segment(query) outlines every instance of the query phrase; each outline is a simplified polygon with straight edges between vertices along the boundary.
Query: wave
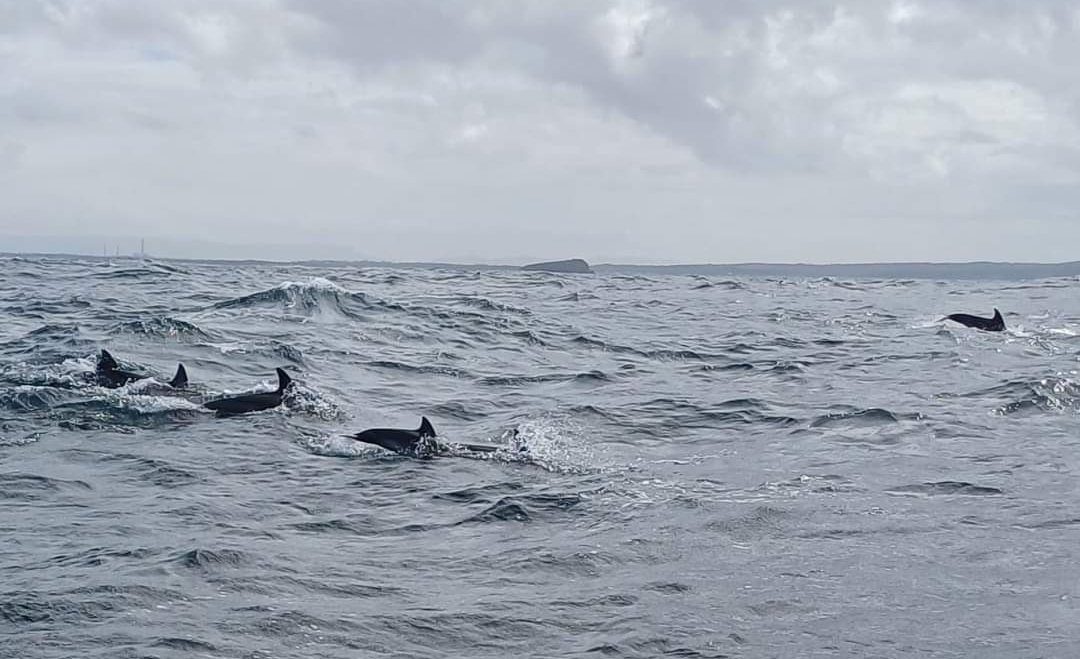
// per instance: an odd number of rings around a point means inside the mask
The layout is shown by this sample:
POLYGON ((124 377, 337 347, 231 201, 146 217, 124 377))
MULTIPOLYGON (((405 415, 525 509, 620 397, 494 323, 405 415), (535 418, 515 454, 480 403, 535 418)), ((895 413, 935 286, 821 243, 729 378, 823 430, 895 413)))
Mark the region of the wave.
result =
POLYGON ((279 341, 275 339, 270 339, 269 344, 272 353, 295 364, 303 366, 305 362, 302 351, 298 348, 290 344, 279 341))
POLYGON ((734 363, 720 365, 712 364, 704 364, 693 367, 695 371, 703 372, 722 371, 743 371, 754 370, 755 366, 753 364, 744 362, 736 362, 734 363))
POLYGON ((480 378, 477 383, 487 386, 518 386, 541 383, 578 381, 579 382, 610 382, 612 377, 598 369, 586 372, 557 374, 550 374, 531 376, 491 376, 480 378))
POLYGON ((136 320, 119 323, 110 328, 109 333, 114 335, 123 334, 135 334, 158 338, 192 338, 206 341, 213 340, 211 335, 193 323, 166 316, 157 316, 144 320, 136 320))
POLYGON ((381 529, 366 518, 360 521, 355 521, 343 518, 333 518, 329 519, 292 523, 291 528, 306 533, 340 533, 368 537, 378 536, 385 532, 385 529, 381 529))
POLYGON ((113 270, 106 272, 96 272, 89 275, 96 279, 114 280, 117 279, 140 279, 150 277, 154 277, 171 276, 175 272, 168 269, 156 267, 143 267, 125 268, 118 270, 113 270))
POLYGON ((374 368, 400 371, 409 373, 442 375, 452 377, 461 378, 472 377, 467 371, 450 366, 439 364, 433 364, 415 365, 403 362, 391 360, 374 360, 366 362, 366 365, 374 368))
POLYGON ((889 493, 898 494, 931 496, 954 495, 981 496, 994 496, 1004 494, 1003 490, 993 487, 976 485, 968 482, 956 481, 940 481, 898 486, 885 490, 889 493))
POLYGON ((77 626, 89 623, 97 623, 119 614, 125 606, 115 599, 104 595, 96 599, 65 597, 47 597, 40 593, 24 592, 0 593, 0 620, 7 622, 20 628, 30 625, 41 624, 56 625, 60 624, 77 626))
POLYGON ((716 361, 725 359, 725 356, 698 352, 690 349, 667 348, 655 349, 643 349, 630 346, 611 343, 581 335, 571 338, 572 343, 599 350, 619 354, 627 354, 658 361, 716 361))
POLYGON ((778 360, 765 362, 760 364, 758 367, 766 373, 775 374, 785 378, 798 380, 814 363, 806 360, 778 360))
POLYGON ((13 304, 5 308, 6 312, 15 315, 21 315, 40 319, 44 319, 51 315, 64 315, 92 307, 92 303, 75 296, 71 296, 63 299, 53 300, 37 300, 13 304))
POLYGON ((275 287, 247 295, 218 302, 212 305, 213 309, 223 310, 268 307, 280 307, 310 315, 322 313, 335 313, 354 320, 364 320, 363 311, 370 311, 375 307, 364 294, 350 291, 324 278, 318 277, 306 282, 285 282, 275 287))
POLYGON ((1019 380, 994 389, 999 393, 1003 393, 1013 399, 993 409, 996 414, 1009 415, 1032 411, 1064 413, 1065 412, 1080 412, 1080 384, 1069 378, 1056 376, 1033 380, 1019 380))
POLYGON ((1080 412, 1080 384, 1071 378, 1058 375, 1037 379, 1022 378, 1008 381, 998 385, 961 394, 946 394, 941 397, 976 398, 989 397, 1003 399, 1007 401, 992 408, 994 413, 1000 415, 1009 415, 1032 412, 1080 412))
POLYGON ((767 482, 755 489, 759 491, 781 493, 787 496, 797 495, 805 493, 816 494, 831 494, 853 492, 861 490, 849 479, 840 475, 813 475, 803 474, 796 478, 778 482, 767 482))
MULTIPOLYGON (((810 428, 849 427, 867 427, 900 423, 901 416, 884 408, 876 408, 860 409, 843 406, 839 411, 831 412, 816 417, 810 424, 810 428)), ((919 418, 916 414, 913 418, 919 418)))
POLYGON ((109 463, 116 463, 124 467, 131 475, 132 479, 141 482, 146 481, 165 488, 173 488, 201 482, 203 478, 195 472, 163 459, 138 455, 129 453, 103 453, 94 455, 94 460, 109 463))
POLYGON ((5 389, 0 389, 0 407, 19 412, 47 410, 62 403, 72 395, 71 391, 47 386, 20 385, 13 388, 5 389))
POLYGON ((514 306, 484 297, 476 295, 461 295, 453 299, 455 301, 468 306, 485 310, 512 313, 525 316, 531 316, 533 312, 528 309, 514 306))
POLYGON ((74 323, 49 323, 28 332, 23 337, 10 340, 0 345, 6 351, 17 351, 27 349, 32 351, 49 350, 54 350, 60 347, 74 347, 78 345, 91 343, 80 336, 81 329, 79 325, 74 323))
POLYGON ((174 274, 180 274, 187 275, 191 272, 175 265, 158 261, 152 261, 146 258, 145 263, 149 266, 156 270, 162 271, 174 274))
POLYGON ((473 406, 467 405, 461 402, 453 401, 436 405, 431 408, 431 413, 436 416, 449 417, 471 422, 480 420, 485 418, 489 415, 473 406))
POLYGON ((510 331, 508 335, 522 340, 529 345, 545 347, 549 347, 549 344, 542 339, 533 332, 529 330, 510 331))
POLYGON ((181 566, 189 569, 201 571, 215 571, 222 567, 241 567, 251 562, 250 556, 241 551, 229 549, 210 550, 210 549, 195 548, 181 554, 175 558, 175 562, 181 566))
POLYGON ((436 500, 445 500, 460 503, 483 503, 491 501, 493 497, 500 497, 519 492, 525 487, 514 480, 467 487, 433 494, 432 498, 436 500))
POLYGON ((212 348, 224 355, 243 354, 255 354, 270 355, 282 358, 300 366, 306 366, 304 354, 301 350, 292 344, 283 342, 276 339, 269 339, 261 341, 224 341, 208 342, 199 346, 212 348))
POLYGON ((798 418, 776 412, 772 403, 758 399, 733 399, 710 405, 701 404, 682 399, 663 397, 649 400, 635 405, 633 411, 621 412, 599 409, 595 411, 626 428, 654 437, 670 437, 681 436, 691 429, 724 428, 743 426, 772 426, 787 427, 802 423, 798 418))
POLYGON ((25 473, 0 473, 0 499, 23 500, 37 500, 53 493, 74 489, 81 490, 92 490, 93 488, 89 483, 79 480, 68 480, 23 472, 25 473))
POLYGON ((164 637, 156 640, 150 644, 150 647, 164 648, 170 650, 177 650, 187 653, 199 652, 200 653, 218 653, 218 648, 214 645, 204 641, 193 639, 178 637, 164 637))
POLYGON ((8 353, 37 359, 41 361, 16 361, 0 366, 0 382, 9 383, 16 387, 44 387, 67 390, 80 389, 92 384, 92 374, 95 363, 95 356, 87 355, 75 358, 65 357, 67 350, 50 350, 42 348, 37 351, 30 349, 23 351, 8 353), (57 353, 61 356, 47 360, 48 356, 57 353))
POLYGON ((50 407, 49 416, 58 421, 58 426, 71 430, 110 429, 130 431, 136 428, 152 428, 191 418, 196 415, 209 413, 195 402, 180 397, 147 395, 130 393, 124 388, 109 390, 104 395, 65 401, 50 407))
POLYGON ((535 494, 506 496, 489 503, 483 500, 479 502, 486 504, 482 510, 467 517, 456 525, 507 521, 528 522, 537 521, 546 516, 554 515, 560 517, 583 501, 582 497, 576 494, 552 494, 539 493, 535 494))
POLYGON ((564 296, 557 298, 558 301, 563 302, 578 302, 586 300, 596 300, 600 297, 590 292, 573 292, 564 296))

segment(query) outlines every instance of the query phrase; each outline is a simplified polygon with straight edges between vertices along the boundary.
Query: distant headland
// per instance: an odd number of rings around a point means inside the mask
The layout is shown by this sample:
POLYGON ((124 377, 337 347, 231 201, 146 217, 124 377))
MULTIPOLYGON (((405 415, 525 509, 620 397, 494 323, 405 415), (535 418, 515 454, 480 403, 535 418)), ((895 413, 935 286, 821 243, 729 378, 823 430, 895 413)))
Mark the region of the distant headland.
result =
POLYGON ((582 274, 592 274, 593 272, 588 263, 582 259, 569 259, 565 260, 534 263, 522 266, 522 270, 531 271, 539 271, 557 273, 582 274))

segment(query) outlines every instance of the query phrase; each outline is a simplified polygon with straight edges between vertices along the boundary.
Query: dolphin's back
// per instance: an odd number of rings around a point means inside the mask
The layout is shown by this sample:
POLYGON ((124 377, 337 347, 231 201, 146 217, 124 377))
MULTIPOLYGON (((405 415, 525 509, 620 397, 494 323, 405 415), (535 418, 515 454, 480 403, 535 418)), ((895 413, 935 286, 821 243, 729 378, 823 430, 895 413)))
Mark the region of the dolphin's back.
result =
POLYGON ((946 319, 959 323, 965 326, 988 331, 1004 331, 1005 327, 1004 320, 999 311, 995 308, 993 318, 986 318, 964 313, 957 313, 948 315, 946 319))
POLYGON ((278 368, 277 372, 279 380, 279 385, 276 391, 239 395, 205 402, 203 406, 224 415, 233 414, 240 414, 259 411, 276 407, 282 403, 284 391, 291 383, 291 379, 282 369, 278 368))
POLYGON ((951 314, 946 317, 948 319, 957 322, 966 326, 977 326, 987 320, 970 314, 962 313, 954 313, 956 314, 951 314))
POLYGON ((120 387, 130 382, 136 381, 145 377, 137 374, 120 370, 108 369, 110 370, 99 370, 96 374, 99 385, 109 388, 113 388, 120 387))
POLYGON ((419 428, 415 430, 395 428, 376 428, 366 430, 346 437, 365 443, 371 444, 402 455, 421 457, 443 454, 456 449, 479 453, 496 453, 504 448, 495 445, 462 443, 442 444, 436 440, 437 434, 433 426, 427 418, 423 417, 419 428))
POLYGON ((229 413, 241 413, 259 411, 281 405, 281 394, 277 392, 268 392, 266 393, 250 394, 211 401, 204 404, 206 408, 217 411, 229 413))
POLYGON ((353 436, 355 440, 374 445, 398 453, 410 453, 414 451, 421 440, 421 434, 413 430, 389 428, 376 428, 363 431, 353 436))

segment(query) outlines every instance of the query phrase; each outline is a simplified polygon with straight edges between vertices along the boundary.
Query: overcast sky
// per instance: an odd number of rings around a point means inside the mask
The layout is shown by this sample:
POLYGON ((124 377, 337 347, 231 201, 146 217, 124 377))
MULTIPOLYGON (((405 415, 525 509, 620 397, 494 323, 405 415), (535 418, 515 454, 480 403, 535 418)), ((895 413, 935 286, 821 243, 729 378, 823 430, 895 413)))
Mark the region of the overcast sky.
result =
POLYGON ((950 260, 1075 260, 1080 252, 1080 2, 1041 0, 825 1, 721 0, 175 0, 0 0, 0 249, 99 249, 106 239, 131 252, 145 235, 148 252, 165 255, 512 262, 578 256, 594 261, 668 262, 950 260))

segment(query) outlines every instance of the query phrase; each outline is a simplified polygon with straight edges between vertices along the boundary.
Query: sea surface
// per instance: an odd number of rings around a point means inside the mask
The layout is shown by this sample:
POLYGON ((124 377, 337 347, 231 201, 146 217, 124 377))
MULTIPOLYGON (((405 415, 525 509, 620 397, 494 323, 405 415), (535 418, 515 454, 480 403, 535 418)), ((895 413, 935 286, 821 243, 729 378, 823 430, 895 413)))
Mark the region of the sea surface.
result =
POLYGON ((286 265, 6 257, 0 268, 0 657, 399 657, 885 657, 1070 658, 1080 652, 1080 280, 1019 281, 847 280, 552 274, 286 265), (426 415, 445 441, 509 445, 515 429, 528 450, 417 460, 343 438, 367 427, 417 427, 426 415), (296 379, 281 409, 219 419, 199 404, 222 393, 272 389, 280 365, 296 379), (155 377, 114 390, 97 387, 90 377, 100 348, 155 377), (939 320, 952 311, 989 315, 1002 310, 1009 331, 987 334, 939 320), (182 393, 164 386, 181 361, 193 385, 182 393))

